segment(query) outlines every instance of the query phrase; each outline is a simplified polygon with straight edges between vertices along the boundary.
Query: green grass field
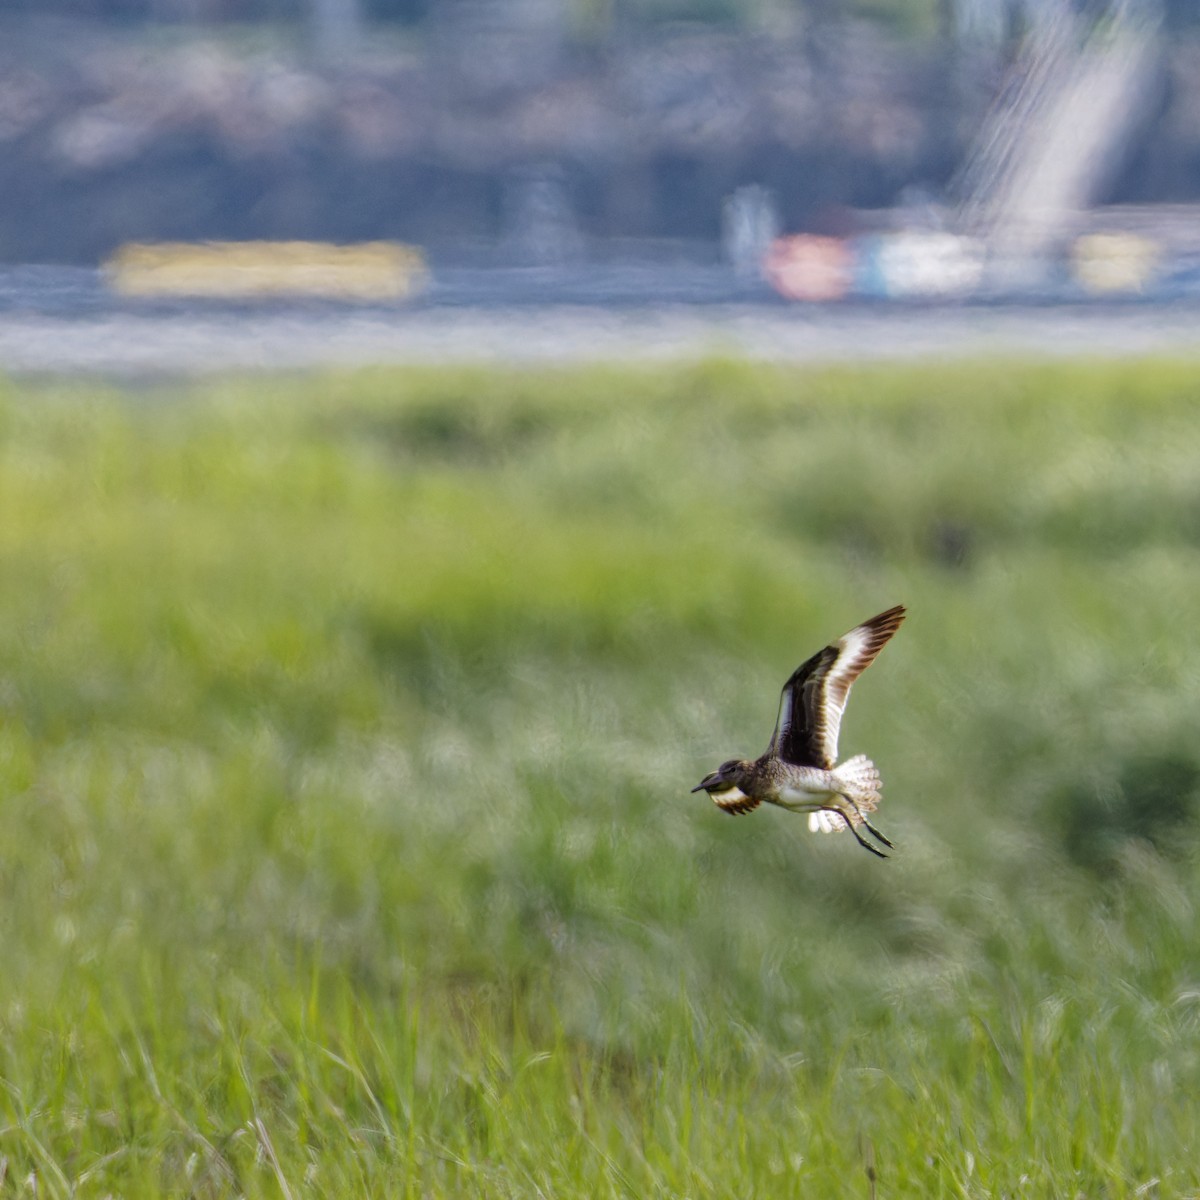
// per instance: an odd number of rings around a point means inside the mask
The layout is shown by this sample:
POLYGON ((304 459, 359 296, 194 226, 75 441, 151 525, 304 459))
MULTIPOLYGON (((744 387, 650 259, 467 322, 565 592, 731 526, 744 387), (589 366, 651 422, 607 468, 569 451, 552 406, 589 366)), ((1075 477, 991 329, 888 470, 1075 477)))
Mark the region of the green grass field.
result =
POLYGON ((0 1196, 659 1197, 1179 1197, 1200 1195, 1195 1099, 1200 1089, 1200 636, 1200 366, 1164 363, 785 370, 717 361, 638 370, 394 371, 116 388, 103 384, 11 382, 0 391, 0 1196), (842 753, 870 752, 886 780, 878 823, 899 847, 886 863, 777 809, 733 820, 688 790, 720 760, 767 744, 783 679, 826 640, 897 601, 911 617, 855 691, 842 731, 842 753))

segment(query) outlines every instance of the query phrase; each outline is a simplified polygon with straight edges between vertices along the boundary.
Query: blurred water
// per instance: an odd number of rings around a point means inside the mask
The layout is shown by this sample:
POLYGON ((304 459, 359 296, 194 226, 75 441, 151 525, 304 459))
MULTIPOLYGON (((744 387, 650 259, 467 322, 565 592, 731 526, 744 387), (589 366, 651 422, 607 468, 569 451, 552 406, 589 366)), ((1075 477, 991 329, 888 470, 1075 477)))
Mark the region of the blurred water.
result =
POLYGON ((1017 353, 1054 356, 1188 354, 1200 350, 1200 298, 1188 292, 1129 300, 1081 301, 1077 293, 988 301, 890 303, 878 301, 788 305, 761 282, 739 278, 725 265, 685 263, 524 269, 450 267, 436 272, 430 288, 413 302, 367 305, 306 300, 227 303, 181 299, 142 301, 118 298, 108 291, 99 270, 26 266, 0 269, 0 371, 195 372, 226 368, 310 367, 413 362, 539 362, 678 357, 724 352, 763 360, 813 362, 1017 353))

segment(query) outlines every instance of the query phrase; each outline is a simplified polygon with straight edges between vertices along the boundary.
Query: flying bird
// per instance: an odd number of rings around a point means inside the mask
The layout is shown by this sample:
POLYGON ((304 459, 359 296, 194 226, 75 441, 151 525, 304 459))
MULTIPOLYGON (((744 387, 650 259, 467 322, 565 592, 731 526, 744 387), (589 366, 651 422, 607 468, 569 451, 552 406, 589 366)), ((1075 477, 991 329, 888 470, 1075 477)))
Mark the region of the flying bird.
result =
POLYGON ((755 760, 731 759, 706 776, 692 792, 705 791, 722 810, 733 815, 751 812, 764 800, 792 811, 808 813, 810 830, 832 832, 848 827, 863 847, 882 858, 889 856, 863 837, 862 829, 890 849, 893 844, 871 824, 866 814, 875 811, 881 799, 881 777, 872 760, 861 754, 837 765, 839 727, 852 684, 873 661, 906 617, 905 606, 898 605, 860 624, 800 665, 783 687, 775 730, 765 754, 755 760))

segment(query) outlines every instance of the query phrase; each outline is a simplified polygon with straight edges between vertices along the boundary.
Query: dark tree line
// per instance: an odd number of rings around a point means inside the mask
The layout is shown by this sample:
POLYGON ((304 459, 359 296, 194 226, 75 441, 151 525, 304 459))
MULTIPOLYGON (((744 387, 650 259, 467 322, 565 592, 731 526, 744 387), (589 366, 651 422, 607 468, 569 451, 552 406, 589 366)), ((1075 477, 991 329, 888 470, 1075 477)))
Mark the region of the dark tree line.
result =
MULTIPOLYGON (((753 5, 746 0, 1 0, 0 9, 12 13, 68 16, 132 25, 144 22, 227 24, 262 22, 298 23, 334 31, 332 37, 378 23, 417 27, 432 18, 452 21, 463 12, 489 7, 516 23, 557 12, 566 26, 595 32, 682 20, 736 26, 751 21, 765 9, 762 0, 753 5)), ((963 14, 992 7, 1000 25, 1019 31, 1038 11, 1059 4, 1100 16, 1118 0, 768 0, 766 7, 821 23, 852 17, 874 20, 906 33, 951 34, 964 24, 963 14)), ((1200 29, 1200 4, 1195 0, 1133 0, 1160 10, 1171 29, 1200 29)))

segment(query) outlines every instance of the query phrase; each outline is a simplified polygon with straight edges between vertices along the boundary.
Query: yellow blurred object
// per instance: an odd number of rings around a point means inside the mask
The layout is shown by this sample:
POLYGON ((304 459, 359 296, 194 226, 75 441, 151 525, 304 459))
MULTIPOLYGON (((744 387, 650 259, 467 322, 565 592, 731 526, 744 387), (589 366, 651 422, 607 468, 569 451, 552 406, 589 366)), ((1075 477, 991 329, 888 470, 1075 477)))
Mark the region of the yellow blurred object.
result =
POLYGON ((1072 262, 1075 275, 1081 285, 1090 293, 1101 294, 1141 292, 1152 279, 1159 266, 1162 253, 1156 243, 1135 233, 1087 234, 1078 238, 1072 247, 1072 262))
POLYGON ((257 242, 126 244, 103 264, 110 288, 121 295, 142 297, 173 296, 232 298, 299 296, 365 300, 404 299, 421 290, 429 277, 424 257, 418 248, 391 242, 373 242, 342 246, 315 242, 257 242))

